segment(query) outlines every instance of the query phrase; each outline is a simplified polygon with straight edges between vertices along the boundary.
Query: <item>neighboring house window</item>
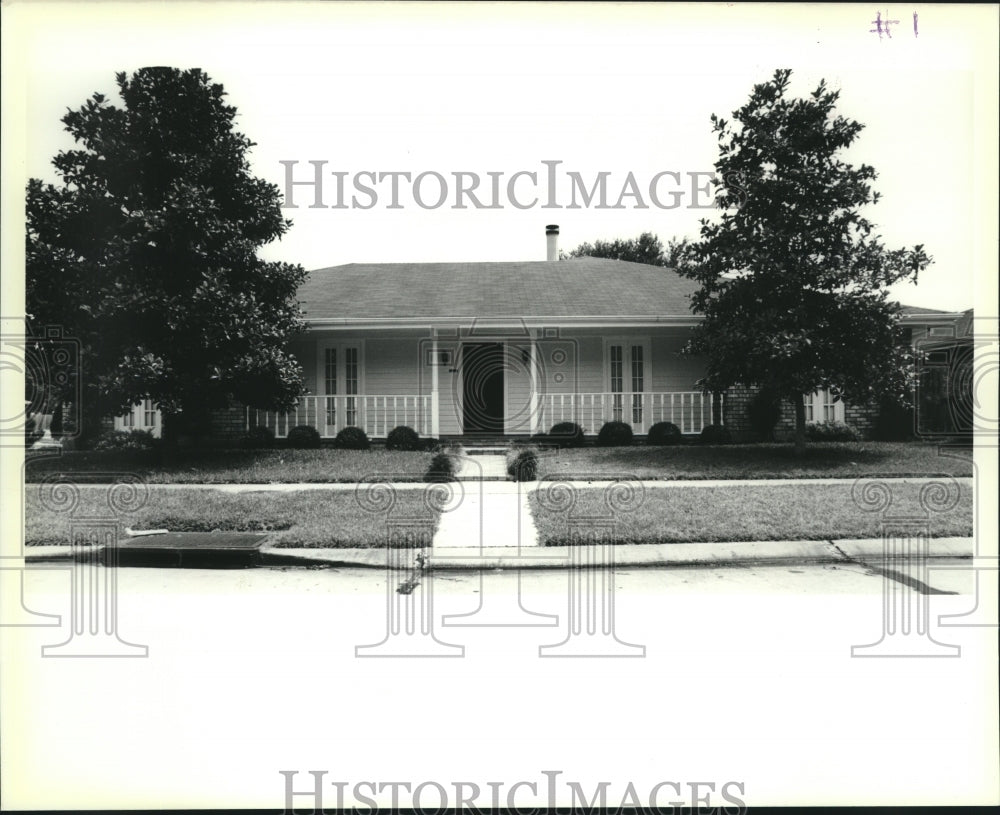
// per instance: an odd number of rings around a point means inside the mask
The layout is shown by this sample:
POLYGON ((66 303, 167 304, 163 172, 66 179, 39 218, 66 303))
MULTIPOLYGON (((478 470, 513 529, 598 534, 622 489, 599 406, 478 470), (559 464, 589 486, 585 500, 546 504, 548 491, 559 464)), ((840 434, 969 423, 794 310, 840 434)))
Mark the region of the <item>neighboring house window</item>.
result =
POLYGON ((829 390, 819 390, 805 397, 806 421, 818 423, 840 421, 844 421, 843 400, 836 401, 829 390))
POLYGON ((160 412, 151 399, 144 399, 141 404, 135 406, 127 413, 115 419, 115 429, 129 431, 138 429, 151 432, 157 439, 161 434, 162 420, 160 412))

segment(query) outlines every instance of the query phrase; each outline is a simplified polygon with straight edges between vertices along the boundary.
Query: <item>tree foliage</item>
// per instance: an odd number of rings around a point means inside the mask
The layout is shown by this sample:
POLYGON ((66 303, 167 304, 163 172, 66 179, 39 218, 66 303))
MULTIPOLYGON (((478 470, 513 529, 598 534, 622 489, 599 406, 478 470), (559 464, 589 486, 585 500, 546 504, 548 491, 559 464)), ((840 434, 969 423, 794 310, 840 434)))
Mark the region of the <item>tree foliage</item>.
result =
POLYGON ((582 243, 568 253, 561 253, 561 259, 584 257, 596 257, 661 266, 675 266, 681 253, 688 247, 688 240, 671 239, 665 249, 659 238, 651 232, 645 232, 634 239, 597 240, 592 244, 588 242, 582 243))
POLYGON ((700 239, 682 253, 678 271, 701 284, 691 303, 694 311, 705 316, 685 350, 707 358, 706 390, 722 390, 736 384, 766 387, 796 405, 798 446, 804 443, 803 395, 824 388, 859 405, 888 394, 905 399, 911 373, 906 349, 895 342, 897 306, 888 300, 887 285, 912 279, 932 261, 921 244, 909 249, 887 249, 861 209, 880 200, 871 185, 877 174, 868 164, 855 167, 844 162, 840 153, 854 142, 864 125, 834 114, 839 94, 822 83, 806 98, 788 97, 790 70, 781 69, 769 81, 755 86, 748 102, 733 114, 733 121, 711 116, 720 151, 716 167, 717 205, 723 209, 719 222, 701 221, 700 239))
POLYGON ((302 391, 302 369, 286 349, 288 338, 304 326, 294 294, 305 273, 300 266, 260 260, 256 250, 286 233, 291 223, 282 217, 278 187, 252 175, 246 155, 254 143, 233 128, 237 110, 225 102, 225 90, 201 71, 155 67, 116 75, 121 107, 96 92, 79 110, 69 110, 61 120, 79 147, 60 152, 52 162, 63 182, 61 186, 30 179, 27 190, 27 312, 38 325, 58 324, 83 343, 83 403, 90 420, 115 415, 149 397, 168 415, 194 414, 235 401, 275 410, 291 406, 302 391))

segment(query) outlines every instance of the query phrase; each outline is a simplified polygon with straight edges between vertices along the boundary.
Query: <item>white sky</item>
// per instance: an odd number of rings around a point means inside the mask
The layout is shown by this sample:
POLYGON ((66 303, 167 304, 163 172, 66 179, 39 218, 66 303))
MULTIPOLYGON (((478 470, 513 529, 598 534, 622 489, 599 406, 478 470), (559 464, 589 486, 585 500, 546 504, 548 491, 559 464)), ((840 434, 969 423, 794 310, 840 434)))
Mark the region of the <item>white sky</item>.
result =
MULTIPOLYGON (((262 3, 18 5, 4 9, 5 28, 13 15, 22 24, 13 43, 18 77, 7 85, 25 93, 23 163, 7 164, 5 191, 19 192, 27 175, 54 178, 49 159, 70 142, 58 119, 97 90, 115 97, 114 72, 148 65, 199 66, 224 85, 240 113, 239 128, 258 144, 251 156, 255 172, 283 186, 282 160, 298 161, 297 178, 311 178, 310 160, 327 160, 326 171, 477 172, 487 185, 486 172, 544 171, 541 160, 558 160, 587 179, 608 170, 612 202, 631 170, 642 184, 659 171, 710 172, 718 151, 708 118, 712 112, 728 117, 776 67, 791 67, 794 93, 805 96, 822 76, 842 91, 839 111, 868 125, 848 159, 875 165, 882 202, 869 213, 890 247, 923 243, 936 261, 917 286, 898 287, 893 293, 906 303, 955 310, 978 304, 973 278, 995 268, 996 148, 996 7, 889 6, 881 16, 901 21, 890 38, 871 33, 874 10, 864 6, 689 6, 559 4, 514 6, 321 4, 304 3, 262 3), (919 37, 913 35, 912 11, 918 11, 919 37)), ((717 217, 711 209, 676 208, 578 209, 476 209, 422 209, 403 195, 404 209, 386 210, 387 181, 375 209, 290 209, 295 226, 265 254, 312 268, 349 262, 544 259, 544 224, 559 223, 562 246, 653 231, 662 238, 696 236, 700 217, 717 217)), ((326 176, 325 202, 334 203, 334 178, 326 176)), ((296 203, 311 203, 311 193, 299 187, 296 203)))

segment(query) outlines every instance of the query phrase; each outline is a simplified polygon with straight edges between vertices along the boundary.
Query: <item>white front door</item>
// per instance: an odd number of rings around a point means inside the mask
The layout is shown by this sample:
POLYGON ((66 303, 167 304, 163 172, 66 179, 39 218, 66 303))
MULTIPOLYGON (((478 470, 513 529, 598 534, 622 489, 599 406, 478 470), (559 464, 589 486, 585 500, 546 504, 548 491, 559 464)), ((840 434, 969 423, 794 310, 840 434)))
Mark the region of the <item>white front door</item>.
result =
POLYGON ((648 407, 644 394, 648 392, 651 375, 648 339, 609 339, 605 345, 605 368, 606 390, 610 395, 610 413, 606 412, 606 419, 624 422, 631 425, 634 432, 645 433, 648 426, 648 407))

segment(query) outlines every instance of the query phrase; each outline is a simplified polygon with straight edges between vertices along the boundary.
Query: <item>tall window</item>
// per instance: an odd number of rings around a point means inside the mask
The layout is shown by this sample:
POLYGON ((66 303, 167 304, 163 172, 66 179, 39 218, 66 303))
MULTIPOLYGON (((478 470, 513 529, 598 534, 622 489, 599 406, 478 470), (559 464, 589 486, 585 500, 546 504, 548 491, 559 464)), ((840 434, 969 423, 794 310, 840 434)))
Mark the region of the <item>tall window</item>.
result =
POLYGON ((622 417, 623 363, 623 347, 619 345, 613 345, 609 347, 610 359, 610 388, 612 392, 612 414, 614 420, 621 421, 622 417))
POLYGON ((346 409, 346 425, 357 425, 357 401, 355 397, 359 391, 359 372, 358 351, 357 347, 347 347, 345 351, 345 361, 344 392, 348 395, 346 409))
POLYGON ((329 398, 325 399, 326 405, 326 425, 331 426, 336 426, 336 401, 334 397, 337 392, 337 348, 326 348, 324 362, 324 392, 329 398))
POLYGON ((363 426, 364 420, 361 396, 363 392, 363 347, 361 343, 338 343, 331 342, 321 344, 320 363, 318 374, 324 398, 321 402, 325 416, 325 428, 320 428, 324 435, 332 435, 346 426, 363 426))
POLYGON ((606 387, 611 396, 611 406, 609 419, 631 423, 640 433, 645 423, 643 396, 649 383, 649 344, 647 338, 632 340, 612 340, 607 343, 606 360, 606 387))
POLYGON ((631 353, 632 405, 632 424, 642 424, 642 393, 644 389, 643 347, 639 345, 632 345, 631 353))

